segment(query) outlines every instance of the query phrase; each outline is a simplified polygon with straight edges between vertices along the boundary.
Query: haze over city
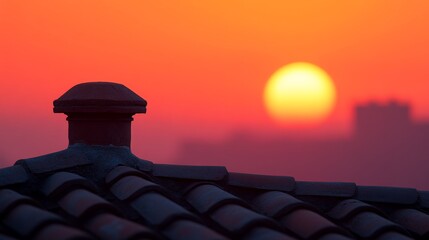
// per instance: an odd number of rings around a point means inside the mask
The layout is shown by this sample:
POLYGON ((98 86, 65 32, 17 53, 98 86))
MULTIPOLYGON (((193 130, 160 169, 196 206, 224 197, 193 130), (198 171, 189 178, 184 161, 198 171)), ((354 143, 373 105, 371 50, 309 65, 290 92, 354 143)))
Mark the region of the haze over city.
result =
MULTIPOLYGON (((429 2, 424 2, 386 1, 269 1, 190 1, 180 2, 74 1, 0 2, 0 31, 4 33, 0 41, 0 110, 0 166, 9 166, 17 160, 57 151, 67 147, 67 123, 64 115, 52 113, 52 102, 72 86, 82 82, 103 81, 122 83, 149 101, 147 115, 136 116, 133 123, 132 150, 139 157, 160 163, 222 164, 238 170, 256 173, 290 175, 303 180, 351 181, 363 184, 406 186, 429 189, 423 170, 427 169, 426 130, 416 131, 429 117, 428 75, 429 43, 429 2), (306 107, 305 100, 314 98, 314 93, 301 92, 300 98, 268 100, 266 90, 269 82, 284 67, 303 62, 321 70, 304 70, 314 74, 319 106, 306 107), (355 107, 374 102, 387 107, 391 100, 407 105, 406 126, 398 123, 404 115, 393 116, 389 122, 399 124, 390 129, 393 135, 364 133, 364 142, 355 130, 355 107), (308 109, 304 115, 290 110, 282 101, 300 102, 295 109, 308 109), (252 152, 266 158, 272 162, 259 167, 257 159, 248 159, 252 152), (292 146, 309 151, 301 154, 291 152, 292 146), (285 152, 274 150, 280 149, 279 142, 287 146, 285 152), (370 147, 374 154, 366 152, 370 147), (324 147, 329 142, 329 151, 324 147)), ((392 126, 383 121, 378 126, 392 126)))

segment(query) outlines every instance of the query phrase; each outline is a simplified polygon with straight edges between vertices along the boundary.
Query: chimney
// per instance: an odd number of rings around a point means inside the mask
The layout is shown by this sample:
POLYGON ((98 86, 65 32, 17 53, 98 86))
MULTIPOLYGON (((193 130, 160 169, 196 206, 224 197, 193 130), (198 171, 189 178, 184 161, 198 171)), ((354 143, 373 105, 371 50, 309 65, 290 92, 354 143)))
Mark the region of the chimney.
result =
POLYGON ((68 132, 69 144, 82 143, 92 145, 108 145, 125 146, 130 147, 131 137, 131 126, 132 116, 137 113, 145 113, 147 102, 142 98, 122 84, 107 82, 90 82, 76 85, 70 89, 58 99, 53 102, 54 106, 53 113, 66 113, 69 125, 68 132))

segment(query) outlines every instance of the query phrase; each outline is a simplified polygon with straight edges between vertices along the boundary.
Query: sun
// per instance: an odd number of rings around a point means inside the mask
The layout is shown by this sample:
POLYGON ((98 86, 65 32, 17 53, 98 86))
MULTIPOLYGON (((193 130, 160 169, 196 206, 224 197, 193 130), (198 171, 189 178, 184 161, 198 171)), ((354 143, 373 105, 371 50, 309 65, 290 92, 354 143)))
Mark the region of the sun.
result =
POLYGON ((336 99, 336 93, 334 83, 328 74, 321 68, 313 64, 305 62, 296 62, 284 66, 277 70, 269 79, 264 90, 264 100, 268 114, 280 123, 287 125, 312 126, 322 123, 330 114, 334 107, 336 99))

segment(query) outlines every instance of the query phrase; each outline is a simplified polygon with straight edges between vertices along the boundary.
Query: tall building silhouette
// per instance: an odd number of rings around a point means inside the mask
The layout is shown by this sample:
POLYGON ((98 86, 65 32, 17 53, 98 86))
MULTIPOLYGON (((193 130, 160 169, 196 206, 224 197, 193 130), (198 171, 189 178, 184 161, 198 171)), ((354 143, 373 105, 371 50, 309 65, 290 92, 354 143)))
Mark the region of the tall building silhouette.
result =
POLYGON ((279 137, 265 138, 259 137, 251 133, 234 135, 222 141, 184 141, 177 157, 177 162, 188 164, 198 164, 225 165, 232 169, 239 169, 250 172, 258 172, 266 174, 275 174, 297 176, 303 179, 322 179, 330 181, 350 181, 385 185, 408 186, 429 189, 429 176, 427 172, 429 165, 429 122, 415 122, 411 116, 411 108, 409 104, 396 101, 385 103, 371 102, 355 106, 353 134, 347 137, 330 138, 322 139, 297 139, 287 135, 279 137))
POLYGON ((376 138, 389 136, 392 137, 398 137, 403 134, 411 132, 412 130, 411 110, 409 105, 395 101, 391 101, 386 104, 382 104, 375 102, 369 102, 371 103, 356 106, 355 111, 355 129, 354 133, 356 138, 376 138))

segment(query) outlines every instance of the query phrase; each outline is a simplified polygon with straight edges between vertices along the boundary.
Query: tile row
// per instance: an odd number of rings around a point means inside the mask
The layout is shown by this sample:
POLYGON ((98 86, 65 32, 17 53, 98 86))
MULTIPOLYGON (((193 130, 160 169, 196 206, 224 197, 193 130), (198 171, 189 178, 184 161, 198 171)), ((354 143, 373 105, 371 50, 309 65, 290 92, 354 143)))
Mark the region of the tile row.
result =
MULTIPOLYGON (((94 239, 89 234, 69 224, 60 216, 49 211, 43 209, 37 205, 36 201, 30 198, 8 189, 0 190, 0 208, 1 223, 4 228, 8 230, 8 237, 12 239, 16 238, 23 239, 60 239, 70 239, 94 239)), ((7 233, 1 233, 5 235, 7 233)))
MULTIPOLYGON (((263 175, 228 172, 225 167, 213 166, 189 166, 165 164, 153 164, 148 161, 143 160, 139 160, 137 166, 142 171, 148 172, 151 176, 179 179, 188 179, 202 181, 225 181, 228 185, 247 188, 266 190, 274 190, 292 193, 297 196, 318 196, 352 198, 367 202, 410 205, 418 206, 426 211, 429 211, 429 191, 420 191, 410 188, 368 186, 357 186, 353 183, 341 182, 315 182, 295 181, 294 178, 286 176, 269 176, 263 175)), ((0 187, 11 186, 28 182, 32 174, 44 174, 48 172, 63 170, 75 167, 89 167, 93 165, 88 156, 80 151, 71 148, 66 150, 46 155, 42 158, 36 158, 18 161, 16 166, 0 169, 0 187)))
MULTIPOLYGON (((217 217, 219 222, 227 222, 228 230, 233 232, 243 228, 247 224, 251 224, 252 220, 259 223, 254 225, 264 225, 262 220, 255 216, 250 217, 242 213, 247 222, 240 225, 236 219, 231 224, 226 220, 235 218, 231 215, 241 213, 237 208, 255 209, 257 213, 261 213, 273 219, 293 235, 304 239, 313 238, 323 238, 324 234, 335 234, 339 239, 356 238, 376 238, 395 237, 399 239, 410 239, 410 236, 420 238, 428 236, 429 228, 428 222, 429 215, 412 207, 419 197, 414 189, 402 188, 380 187, 368 187, 356 186, 350 183, 335 183, 295 182, 295 188, 293 192, 288 192, 291 179, 287 177, 256 176, 256 180, 252 179, 255 175, 247 174, 230 174, 230 178, 226 184, 222 182, 216 183, 228 187, 241 188, 248 192, 260 192, 250 200, 232 194, 213 183, 208 183, 195 186, 185 196, 188 202, 201 214, 206 215, 210 218, 217 217), (332 200, 333 205, 324 209, 299 199, 308 196, 332 200), (388 214, 374 206, 364 202, 364 200, 375 204, 387 202, 381 195, 388 198, 390 203, 396 206, 388 214), (229 211, 218 211, 214 215, 214 209, 224 208, 229 211), (279 185, 280 178, 285 181, 286 185, 279 185), (284 191, 272 191, 272 189, 282 190, 284 191), (370 227, 365 226, 370 222, 370 227)), ((172 177, 163 175, 163 178, 172 177)))
MULTIPOLYGON (((150 169, 146 165, 140 170, 131 167, 117 166, 105 176, 103 185, 71 172, 58 172, 50 175, 35 165, 31 165, 33 170, 41 173, 38 193, 30 193, 33 198, 27 197, 17 192, 19 184, 35 180, 28 173, 28 166, 18 165, 0 170, 0 188, 9 186, 13 188, 0 190, 0 212, 1 220, 0 233, 10 238, 25 238, 33 235, 37 239, 55 238, 61 232, 65 232, 64 238, 73 239, 77 238, 88 239, 96 238, 109 239, 116 239, 120 236, 126 239, 143 238, 156 239, 164 238, 175 239, 225 239, 230 238, 253 239, 267 238, 272 239, 351 239, 355 238, 378 239, 403 239, 420 238, 424 239, 429 237, 429 217, 427 213, 429 197, 427 192, 404 188, 357 186, 353 183, 329 183, 296 181, 290 177, 268 176, 227 172, 224 167, 182 166, 162 164, 154 164, 150 169), (179 185, 184 187, 179 190, 174 188, 179 185)), ((80 166, 89 162, 81 161, 80 166)))
POLYGON ((112 194, 119 200, 136 212, 143 222, 160 232, 168 238, 177 239, 228 239, 220 233, 204 225, 202 219, 178 203, 169 196, 164 188, 148 179, 148 176, 131 168, 123 166, 119 166, 111 171, 106 177, 106 183, 109 187, 112 194))

